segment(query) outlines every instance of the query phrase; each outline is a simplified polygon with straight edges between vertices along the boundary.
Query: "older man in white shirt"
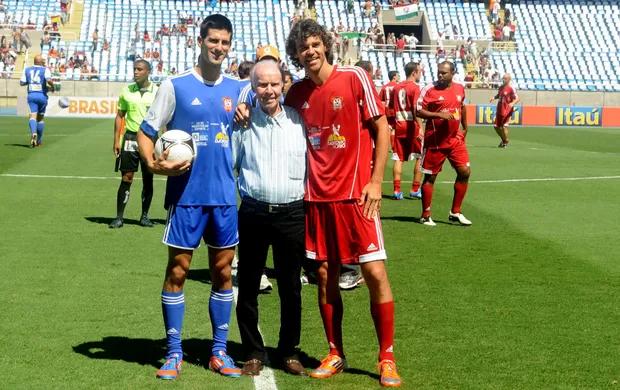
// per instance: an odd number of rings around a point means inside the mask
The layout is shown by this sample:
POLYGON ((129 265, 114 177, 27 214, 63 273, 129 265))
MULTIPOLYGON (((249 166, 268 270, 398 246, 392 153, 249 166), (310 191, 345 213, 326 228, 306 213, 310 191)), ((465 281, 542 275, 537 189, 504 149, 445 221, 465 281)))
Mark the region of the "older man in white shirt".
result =
POLYGON ((283 85, 283 72, 274 60, 265 60, 257 63, 252 70, 250 78, 259 106, 252 108, 249 126, 234 129, 232 141, 234 166, 238 173, 238 187, 242 201, 239 211, 239 252, 238 275, 239 294, 237 308, 237 315, 242 342, 247 357, 241 372, 247 375, 258 375, 267 358, 264 343, 258 328, 258 303, 259 283, 266 260, 269 246, 273 248, 273 259, 281 305, 280 336, 277 348, 279 361, 287 372, 297 375, 306 375, 297 353, 301 329, 301 290, 300 271, 305 255, 305 221, 303 200, 306 169, 306 143, 302 119, 295 110, 280 103, 283 85))

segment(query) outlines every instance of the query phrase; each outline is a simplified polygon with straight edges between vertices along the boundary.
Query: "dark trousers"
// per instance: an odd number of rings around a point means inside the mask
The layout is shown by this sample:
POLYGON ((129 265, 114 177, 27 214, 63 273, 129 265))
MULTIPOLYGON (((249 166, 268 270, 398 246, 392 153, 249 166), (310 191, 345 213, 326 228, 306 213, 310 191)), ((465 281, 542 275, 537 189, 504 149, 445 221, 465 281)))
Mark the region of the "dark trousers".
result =
POLYGON ((301 324, 301 288, 300 273, 302 261, 305 257, 305 226, 303 200, 283 205, 271 205, 244 197, 239 210, 239 246, 238 281, 239 293, 236 311, 243 347, 248 359, 256 358, 262 361, 266 360, 264 342, 258 329, 258 297, 260 280, 266 262, 269 246, 272 246, 273 258, 280 302, 280 329, 278 345, 278 353, 281 358, 293 357, 300 340, 301 324))

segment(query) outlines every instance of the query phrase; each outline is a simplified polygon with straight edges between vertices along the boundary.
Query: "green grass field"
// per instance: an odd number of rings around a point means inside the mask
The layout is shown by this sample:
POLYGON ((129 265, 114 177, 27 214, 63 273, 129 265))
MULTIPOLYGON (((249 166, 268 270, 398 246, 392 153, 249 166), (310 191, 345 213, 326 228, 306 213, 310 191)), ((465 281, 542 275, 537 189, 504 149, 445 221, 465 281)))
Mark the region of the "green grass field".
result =
MULTIPOLYGON (((468 140, 473 172, 463 211, 474 224, 468 229, 447 224, 454 174, 447 164, 438 181, 433 202, 435 229, 416 224, 421 209, 419 200, 384 201, 382 218, 389 259, 387 264, 396 302, 396 354, 405 388, 462 389, 521 389, 618 388, 620 379, 620 202, 620 130, 596 128, 513 128, 511 148, 500 151, 494 131, 488 127, 471 128, 468 140)), ((119 178, 112 170, 112 120, 48 120, 44 147, 28 149, 27 119, 2 117, 0 121, 0 184, 2 265, 6 273, 0 283, 3 292, 0 337, 0 364, 5 371, 0 388, 17 388, 184 388, 253 389, 252 378, 226 379, 206 370, 211 335, 207 306, 209 291, 206 250, 198 250, 185 291, 187 306, 184 336, 187 362, 181 377, 174 383, 160 383, 154 375, 164 353, 163 324, 160 308, 160 293, 167 251, 160 242, 165 215, 162 205, 164 181, 158 179, 151 215, 160 223, 153 229, 138 227, 140 182, 135 183, 124 229, 109 230, 107 224, 115 214, 115 199, 119 178)), ((275 379, 279 389, 309 388, 326 389, 378 388, 375 365, 377 346, 369 311, 366 287, 345 293, 345 346, 351 370, 325 381, 293 377, 275 368, 275 379)), ((316 303, 316 287, 303 286, 304 312, 301 348, 308 356, 306 363, 311 367, 328 352, 316 303)), ((261 297, 261 325, 268 346, 277 344, 279 302, 275 291, 261 297)), ((237 325, 231 327, 229 349, 234 357, 241 358, 237 325)), ((387 172, 384 194, 391 193, 391 173, 387 172)))

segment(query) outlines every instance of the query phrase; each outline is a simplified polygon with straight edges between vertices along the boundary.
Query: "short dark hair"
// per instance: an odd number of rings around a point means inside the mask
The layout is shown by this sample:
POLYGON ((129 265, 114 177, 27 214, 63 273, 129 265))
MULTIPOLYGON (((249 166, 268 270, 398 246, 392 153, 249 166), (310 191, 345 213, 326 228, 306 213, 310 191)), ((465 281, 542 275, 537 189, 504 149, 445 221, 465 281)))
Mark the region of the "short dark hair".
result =
POLYGON ((134 61, 134 66, 137 64, 141 63, 145 65, 150 73, 152 70, 152 66, 150 62, 144 59, 138 59, 134 61))
POLYGON ((254 62, 250 61, 243 61, 238 67, 237 72, 240 79, 245 79, 249 77, 250 73, 251 70, 254 65, 254 62))
POLYGON ((369 61, 364 60, 360 60, 354 65, 363 69, 370 74, 374 73, 373 72, 373 66, 371 62, 369 61))
POLYGON ((420 67, 420 63, 416 62, 410 62, 406 64, 404 68, 405 75, 407 78, 410 77, 411 74, 417 71, 420 67))
POLYGON ((206 38, 209 29, 213 29, 224 30, 228 31, 232 38, 233 32, 233 28, 232 24, 228 18, 223 15, 219 14, 213 14, 206 17, 203 21, 200 26, 200 35, 201 39, 206 38))
POLYGON ((396 71, 392 70, 394 71, 389 71, 388 74, 388 78, 391 82, 392 80, 392 79, 398 75, 398 71, 396 71))
POLYGON ((299 46, 305 43, 308 38, 313 36, 321 39, 325 47, 325 53, 327 61, 331 64, 333 60, 332 50, 333 42, 332 38, 324 26, 321 25, 312 19, 304 19, 294 24, 291 29, 286 42, 286 53, 295 67, 299 68, 303 67, 297 58, 297 51, 299 46))
POLYGON ((452 73, 456 73, 456 66, 454 62, 447 60, 446 60, 439 63, 438 66, 446 65, 447 64, 449 66, 452 73))

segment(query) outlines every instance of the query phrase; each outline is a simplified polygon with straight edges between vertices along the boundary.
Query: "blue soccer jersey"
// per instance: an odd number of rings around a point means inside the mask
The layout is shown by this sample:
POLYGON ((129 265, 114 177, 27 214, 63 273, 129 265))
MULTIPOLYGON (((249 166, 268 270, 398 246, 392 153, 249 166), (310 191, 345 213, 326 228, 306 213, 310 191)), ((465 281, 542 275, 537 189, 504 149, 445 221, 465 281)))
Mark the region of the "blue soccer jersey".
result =
POLYGON ((165 204, 166 209, 169 205, 194 206, 222 206, 227 205, 236 206, 235 181, 233 173, 230 140, 232 135, 234 114, 240 91, 239 81, 222 75, 215 83, 206 82, 192 69, 177 76, 165 80, 161 85, 153 103, 140 127, 143 132, 150 137, 155 137, 160 128, 182 130, 192 135, 197 147, 197 155, 189 172, 177 177, 169 177, 167 181, 165 204))
POLYGON ((24 72, 20 80, 20 84, 28 86, 28 94, 41 94, 47 97, 48 87, 47 80, 51 79, 51 73, 49 69, 44 66, 38 65, 34 65, 24 69, 24 72))

